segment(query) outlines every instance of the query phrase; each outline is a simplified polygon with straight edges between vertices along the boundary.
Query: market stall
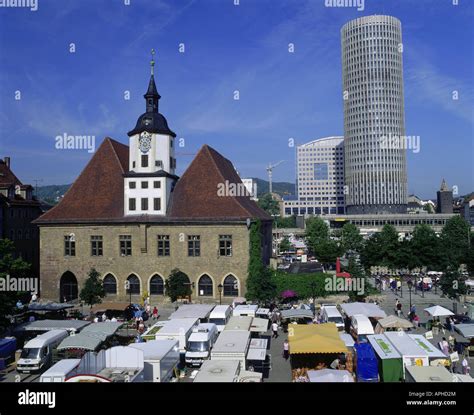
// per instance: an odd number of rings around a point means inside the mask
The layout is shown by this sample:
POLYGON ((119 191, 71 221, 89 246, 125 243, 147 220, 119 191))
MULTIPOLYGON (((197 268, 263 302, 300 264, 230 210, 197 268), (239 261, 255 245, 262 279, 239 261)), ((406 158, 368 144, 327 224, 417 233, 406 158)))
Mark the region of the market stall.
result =
POLYGON ((310 382, 319 383, 329 383, 340 382, 347 383, 354 382, 353 376, 349 371, 345 370, 321 369, 323 370, 309 370, 307 373, 310 382))
POLYGON ((440 382, 449 383, 455 381, 452 373, 450 373, 447 369, 443 367, 423 366, 410 366, 406 368, 406 382, 413 383, 423 383, 440 382))
POLYGON ((378 382, 379 379, 378 362, 373 349, 369 343, 359 343, 354 345, 355 353, 355 364, 357 380, 360 382, 378 382))
POLYGON ((374 303, 369 303, 356 302, 350 303, 341 304, 341 308, 343 309, 344 313, 350 317, 357 315, 364 315, 370 318, 379 319, 387 317, 386 313, 377 305, 374 303))
POLYGON ((405 319, 400 318, 394 315, 387 316, 389 317, 378 320, 377 324, 375 328, 375 333, 378 334, 384 333, 386 331, 390 331, 405 330, 413 328, 415 326, 411 322, 405 319))
POLYGON ((393 345, 402 357, 403 368, 405 373, 405 368, 408 366, 429 366, 429 362, 428 353, 423 349, 412 339, 404 332, 386 332, 384 334, 393 345))
POLYGON ((450 365, 449 356, 445 355, 442 351, 432 344, 422 335, 412 334, 407 335, 424 351, 428 354, 428 358, 430 362, 430 366, 436 360, 437 365, 441 363, 446 366, 450 365))
POLYGON ((384 334, 376 334, 374 335, 369 335, 368 338, 369 343, 372 347, 377 357, 380 375, 380 379, 384 382, 400 382, 403 378, 402 356, 400 354, 391 343, 384 334))
POLYGON ((352 372, 352 355, 340 337, 336 325, 333 323, 315 325, 292 325, 289 329, 288 334, 293 380, 298 376, 306 376, 307 371, 313 369, 321 369, 328 368, 333 361, 345 354, 346 369, 352 372))

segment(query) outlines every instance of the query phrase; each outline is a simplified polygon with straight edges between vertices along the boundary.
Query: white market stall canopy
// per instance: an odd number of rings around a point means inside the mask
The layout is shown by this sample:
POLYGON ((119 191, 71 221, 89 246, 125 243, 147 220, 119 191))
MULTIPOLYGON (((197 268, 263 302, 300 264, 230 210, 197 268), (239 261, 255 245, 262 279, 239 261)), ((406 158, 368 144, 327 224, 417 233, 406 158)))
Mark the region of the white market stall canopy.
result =
POLYGON ((424 309, 427 313, 434 317, 438 317, 449 316, 454 315, 454 313, 447 309, 441 306, 437 305, 432 307, 426 308, 424 309))
POLYGON ((353 303, 349 303, 341 304, 341 307, 346 314, 350 317, 357 314, 361 314, 368 317, 377 318, 383 318, 387 317, 386 313, 377 305, 373 303, 368 303, 357 302, 353 303))
POLYGON ((459 332, 462 336, 468 339, 474 338, 474 324, 459 324, 455 325, 455 330, 459 332))
POLYGON ((72 349, 78 349, 94 351, 109 337, 115 334, 117 330, 124 324, 120 322, 101 322, 99 323, 94 323, 87 326, 79 333, 65 338, 59 345, 57 349, 59 350, 72 349))
POLYGON ((268 319, 260 318, 253 318, 252 323, 251 321, 250 331, 253 332, 262 333, 266 333, 268 329, 269 321, 268 319))
POLYGON ((332 383, 336 382, 340 382, 347 383, 354 382, 353 378, 349 371, 345 370, 321 369, 323 370, 310 370, 307 372, 310 382, 325 382, 323 383, 330 382, 332 383))
POLYGON ((201 319, 199 320, 208 318, 215 305, 203 304, 185 304, 180 306, 177 310, 170 315, 169 320, 188 318, 201 319))
POLYGON ((372 346, 377 355, 383 360, 386 359, 400 359, 401 355, 400 354, 391 343, 384 334, 376 334, 367 336, 369 342, 372 346))
POLYGON ((433 345, 422 335, 412 334, 407 335, 418 344, 417 345, 427 353, 430 359, 447 359, 448 357, 439 349, 433 345))
POLYGON ((413 324, 409 321, 405 319, 403 319, 393 315, 388 316, 388 317, 378 320, 376 330, 376 332, 383 332, 384 329, 392 328, 393 329, 405 329, 414 328, 413 324), (382 330, 379 329, 381 328, 382 330))
POLYGON ((14 331, 46 331, 63 329, 67 330, 71 332, 77 332, 92 323, 88 321, 76 320, 36 320, 38 321, 24 323, 17 327, 14 331))

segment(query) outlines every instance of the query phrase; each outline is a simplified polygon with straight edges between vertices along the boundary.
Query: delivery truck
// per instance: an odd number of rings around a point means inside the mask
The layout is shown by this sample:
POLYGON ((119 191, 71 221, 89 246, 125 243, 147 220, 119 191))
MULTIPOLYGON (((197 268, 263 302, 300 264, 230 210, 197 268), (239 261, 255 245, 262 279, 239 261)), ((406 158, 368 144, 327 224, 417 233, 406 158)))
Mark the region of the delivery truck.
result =
POLYGON ((216 341, 219 333, 215 324, 211 323, 202 323, 195 327, 188 340, 185 357, 185 361, 188 366, 201 366, 203 362, 209 358, 211 349, 216 341))

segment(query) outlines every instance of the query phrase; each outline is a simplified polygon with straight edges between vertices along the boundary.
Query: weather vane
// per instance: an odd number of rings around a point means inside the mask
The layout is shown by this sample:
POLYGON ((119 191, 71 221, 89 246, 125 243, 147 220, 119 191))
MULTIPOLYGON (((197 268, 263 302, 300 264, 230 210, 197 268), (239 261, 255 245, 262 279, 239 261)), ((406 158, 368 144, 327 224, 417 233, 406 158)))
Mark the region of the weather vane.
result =
POLYGON ((155 74, 154 73, 154 71, 155 59, 154 61, 155 50, 153 49, 151 49, 151 54, 152 58, 150 63, 151 67, 151 75, 155 74))

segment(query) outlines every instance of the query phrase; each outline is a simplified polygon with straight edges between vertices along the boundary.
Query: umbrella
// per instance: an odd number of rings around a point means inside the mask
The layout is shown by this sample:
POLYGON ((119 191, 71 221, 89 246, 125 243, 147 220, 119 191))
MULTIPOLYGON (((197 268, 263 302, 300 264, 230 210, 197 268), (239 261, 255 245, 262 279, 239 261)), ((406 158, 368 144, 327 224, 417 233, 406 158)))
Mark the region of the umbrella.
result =
POLYGON ((281 295, 282 298, 292 298, 297 296, 297 293, 294 291, 290 290, 286 290, 282 292, 281 295))
POLYGON ((434 317, 450 316, 455 314, 454 313, 447 309, 441 306, 436 305, 436 306, 431 307, 423 309, 427 312, 427 313, 434 317))

